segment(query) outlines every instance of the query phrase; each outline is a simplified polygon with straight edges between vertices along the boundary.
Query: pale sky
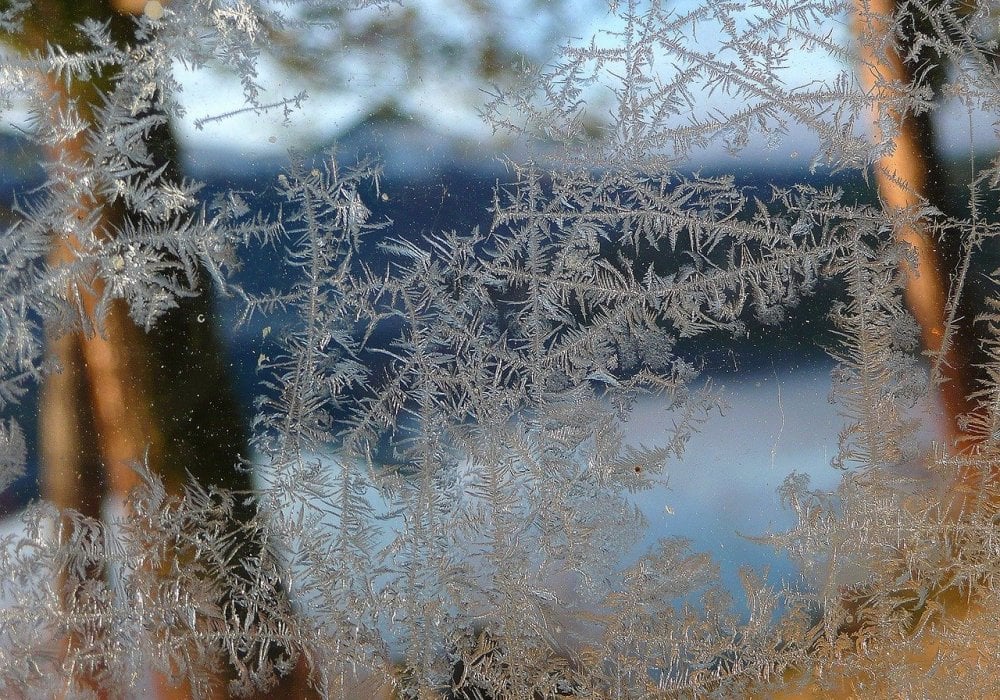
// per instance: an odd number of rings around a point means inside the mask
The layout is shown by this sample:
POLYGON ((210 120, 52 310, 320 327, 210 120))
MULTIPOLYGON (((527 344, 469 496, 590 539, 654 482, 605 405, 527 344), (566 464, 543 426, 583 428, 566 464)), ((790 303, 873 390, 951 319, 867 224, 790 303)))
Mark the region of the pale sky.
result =
MULTIPOLYGON (((205 125, 201 131, 194 128, 194 120, 238 109, 243 105, 239 84, 230 77, 203 71, 184 78, 188 117, 180 126, 181 138, 191 148, 212 145, 235 149, 251 155, 285 153, 289 147, 333 140, 338 133, 351 126, 372 107, 362 84, 354 93, 324 94, 310 89, 310 98, 286 124, 280 109, 269 115, 250 113, 205 125)), ((489 141, 492 131, 479 119, 476 109, 486 97, 473 81, 456 81, 453 75, 444 81, 420 75, 405 105, 433 129, 469 139, 489 141)), ((788 84, 802 84, 813 80, 830 81, 846 68, 828 56, 800 54, 792 57, 785 77, 788 84)), ((266 100, 290 97, 302 90, 294 75, 282 75, 265 67, 262 73, 264 83, 272 87, 266 100)), ((461 31, 442 0, 420 0, 435 23, 456 25, 451 29, 461 31)), ((588 37, 601 27, 609 28, 606 16, 596 14, 581 19, 581 24, 575 33, 577 37, 588 37)), ((730 111, 737 108, 727 96, 717 94, 698 108, 730 111)), ((698 48, 709 49, 716 41, 710 26, 697 36, 698 48)), ((697 4, 695 0, 681 0, 674 5, 679 13, 697 4)), ((530 23, 519 21, 511 24, 529 28, 524 41, 538 40, 530 32, 530 23)), ((846 28, 833 26, 834 38, 846 36, 846 28)), ((792 134, 790 140, 801 146, 803 134, 792 134)))
MULTIPOLYGON (((207 70, 191 73, 177 65, 177 73, 185 89, 182 98, 188 113, 177 125, 182 144, 191 152, 210 147, 232 150, 248 157, 283 156, 291 148, 303 148, 331 142, 378 105, 373 103, 386 94, 385 87, 351 82, 349 92, 325 92, 305 85, 299 76, 281 72, 262 58, 261 81, 269 89, 262 99, 267 102, 289 98, 308 88, 311 96, 288 120, 280 108, 264 115, 250 111, 195 127, 196 120, 243 109, 242 89, 234 76, 207 70)), ((473 77, 418 75, 400 101, 403 107, 434 131, 484 145, 484 151, 496 150, 491 131, 476 112, 486 97, 473 77)), ((967 153, 970 140, 980 149, 995 149, 995 139, 989 116, 979 113, 972 115, 972 136, 968 112, 958 104, 943 109, 941 120, 950 126, 940 134, 942 149, 950 153, 967 153)), ((788 86, 816 81, 832 84, 838 74, 851 68, 823 53, 792 52, 783 77, 788 86)), ((768 146, 763 143, 752 145, 743 155, 780 162, 798 158, 808 159, 816 140, 803 129, 793 129, 782 142, 768 146)), ((443 35, 462 32, 462 21, 446 0, 409 0, 418 4, 443 35)), ((510 23, 521 35, 514 40, 538 43, 541 33, 532 22, 523 0, 508 0, 510 23)), ((579 27, 567 30, 578 37, 588 37, 601 27, 608 28, 607 18, 599 13, 581 17, 579 27)), ((695 109, 731 112, 741 107, 720 92, 698 104, 695 109)), ((831 40, 841 43, 849 39, 845 20, 830 23, 831 40)), ((697 34, 698 48, 709 49, 718 42, 709 25, 697 34)), ((722 146, 696 155, 707 162, 726 160, 722 146)), ((681 13, 699 4, 702 0, 676 0, 674 8, 681 13)), ((8 124, 23 127, 23 115, 9 112, 3 116, 8 124)))
MULTIPOLYGON (((200 131, 193 126, 196 119, 242 108, 240 86, 229 76, 203 71, 184 77, 188 117, 178 126, 184 143, 194 150, 210 145, 236 150, 250 156, 286 154, 289 148, 330 142, 376 107, 372 96, 385 94, 373 86, 353 84, 354 91, 338 93, 310 90, 310 99, 287 121, 280 109, 264 115, 251 112, 207 124, 200 131)), ((444 137, 452 136, 483 144, 486 151, 497 148, 489 127, 483 123, 476 111, 486 97, 473 77, 439 76, 418 76, 400 103, 416 118, 444 137)), ((949 154, 966 153, 971 141, 977 149, 995 149, 995 141, 990 116, 977 112, 970 116, 963 106, 954 102, 944 107, 938 121, 949 125, 939 132, 941 150, 949 154)), ((825 53, 793 50, 781 75, 787 86, 821 83, 832 85, 839 74, 845 73, 853 79, 853 68, 825 53)), ((818 140, 804 129, 795 125, 780 143, 754 143, 741 155, 776 162, 809 158, 818 140)), ((271 88, 265 100, 294 96, 304 88, 294 75, 280 73, 265 65, 262 71, 263 82, 271 88)), ((432 21, 442 32, 462 32, 462 23, 444 0, 418 0, 432 21)), ((511 25, 521 28, 524 42, 539 41, 524 13, 521 0, 510 0, 511 25)), ((729 113, 742 107, 719 91, 696 106, 699 111, 716 110, 729 113)), ((601 28, 611 28, 605 15, 598 13, 582 18, 575 36, 588 38, 601 28)), ((845 17, 823 28, 835 43, 849 43, 849 28, 845 17)), ((703 25, 697 36, 697 48, 712 51, 719 43, 710 25, 703 25)), ((698 153, 696 157, 708 162, 728 161, 722 146, 698 153)), ((673 4, 678 13, 694 8, 701 0, 679 0, 673 4)), ((867 128, 867 119, 860 119, 861 128, 867 128)))

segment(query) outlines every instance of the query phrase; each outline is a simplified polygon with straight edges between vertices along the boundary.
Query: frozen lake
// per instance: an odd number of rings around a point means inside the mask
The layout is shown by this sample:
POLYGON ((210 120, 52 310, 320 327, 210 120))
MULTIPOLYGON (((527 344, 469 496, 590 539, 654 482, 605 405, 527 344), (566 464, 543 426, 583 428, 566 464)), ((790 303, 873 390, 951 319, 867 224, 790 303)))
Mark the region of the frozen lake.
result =
MULTIPOLYGON (((793 470, 810 475, 813 488, 835 489, 842 474, 829 465, 837 450, 837 438, 842 422, 835 405, 828 400, 831 384, 829 364, 791 370, 780 368, 723 384, 723 395, 729 407, 723 416, 716 415, 689 441, 683 460, 668 462, 668 487, 639 494, 635 499, 650 523, 639 549, 645 552, 659 537, 678 536, 690 539, 694 550, 711 554, 720 566, 724 583, 738 601, 742 598, 738 568, 749 564, 759 571, 768 566, 772 583, 795 576, 791 563, 768 547, 742 537, 784 530, 793 525, 793 515, 782 507, 776 490, 793 470)), ((628 426, 628 435, 637 442, 650 442, 657 431, 655 410, 640 407, 628 426)))
MULTIPOLYGON (((710 554, 721 568, 723 582, 745 614, 738 570, 748 564, 759 572, 768 567, 771 584, 780 585, 781 580, 793 580, 796 572, 788 560, 776 555, 772 549, 742 537, 782 530, 792 525, 792 514, 782 509, 776 490, 788 474, 795 471, 811 474, 813 487, 834 489, 841 475, 829 465, 837 446, 837 436, 841 423, 836 406, 829 402, 830 382, 829 365, 818 365, 797 370, 781 369, 749 376, 719 386, 728 406, 723 416, 715 414, 689 442, 683 459, 668 462, 665 485, 637 495, 633 498, 648 519, 648 527, 637 547, 623 558, 622 565, 641 556, 661 537, 680 536, 691 540, 693 550, 710 554)), ((625 427, 627 442, 654 445, 662 435, 665 413, 650 400, 639 404, 625 427)), ((3 520, 1 535, 19 536, 21 526, 16 515, 3 520)), ((110 507, 107 512, 110 517, 121 516, 121 508, 110 507)), ((143 693, 148 687, 148 677, 136 692, 143 693)))
MULTIPOLYGON (((749 564, 758 569, 770 565, 772 582, 795 574, 789 563, 777 557, 770 548, 751 541, 740 535, 759 535, 784 529, 792 525, 792 514, 782 509, 776 490, 787 475, 794 471, 811 474, 813 487, 834 489, 841 475, 829 465, 836 452, 840 420, 836 406, 829 402, 830 377, 827 365, 762 373, 719 386, 728 405, 724 415, 714 415, 688 443, 683 459, 667 462, 667 485, 635 495, 634 499, 650 523, 644 537, 627 559, 638 557, 662 537, 678 536, 690 539, 695 550, 711 554, 720 565, 726 585, 736 593, 739 589, 738 567, 749 564)), ((638 406, 625 427, 626 439, 634 444, 654 445, 662 434, 663 413, 650 402, 638 406)), ((21 525, 16 513, 0 522, 0 535, 18 534, 21 525)))

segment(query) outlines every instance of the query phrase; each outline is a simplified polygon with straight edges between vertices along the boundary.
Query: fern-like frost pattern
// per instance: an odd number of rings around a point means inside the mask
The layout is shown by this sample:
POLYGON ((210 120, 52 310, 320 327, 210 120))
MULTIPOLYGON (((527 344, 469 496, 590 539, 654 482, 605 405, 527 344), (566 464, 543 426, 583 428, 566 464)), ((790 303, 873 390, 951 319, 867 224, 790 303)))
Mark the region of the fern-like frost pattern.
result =
MULTIPOLYGON (((996 299, 975 324, 988 358, 962 426, 974 438, 964 449, 918 448, 919 411, 938 382, 945 350, 925 361, 903 294, 915 253, 894 232, 917 221, 938 237, 962 235, 964 256, 951 276, 947 336, 953 337, 968 269, 993 236, 987 202, 1000 178, 996 161, 971 173, 969 214, 949 216, 925 204, 902 212, 870 204, 834 185, 818 187, 816 174, 871 169, 891 148, 900 115, 931 111, 939 93, 995 114, 998 104, 995 5, 900 2, 887 37, 859 36, 882 56, 906 38, 918 67, 911 85, 879 76, 873 92, 856 79, 854 48, 832 29, 854 10, 843 2, 766 0, 674 6, 657 0, 610 3, 604 31, 562 47, 553 61, 490 93, 482 114, 495 129, 527 140, 530 151, 495 188, 489 223, 469 230, 430 230, 418 239, 372 211, 385 192, 377 164, 295 154, 271 185, 282 201, 279 213, 259 211, 251 192, 204 196, 201 185, 153 165, 149 141, 185 108, 174 66, 222 66, 238 77, 248 110, 294 110, 306 95, 266 100, 258 63, 271 35, 318 29, 292 4, 199 0, 134 20, 132 42, 121 43, 97 20, 78 27, 84 46, 5 55, 0 68, 0 106, 29 105, 29 137, 48 155, 43 186, 20 195, 0 240, 0 406, 9 410, 56 367, 44 358, 43 334, 100 334, 115 303, 147 331, 209 279, 220 293, 240 300, 243 323, 266 324, 270 349, 260 354, 251 457, 230 466, 257 474, 255 492, 231 492, 192 480, 178 493, 142 463, 124 512, 105 522, 34 503, 0 547, 0 690, 10 697, 87 697, 94 687, 136 689, 151 669, 207 698, 221 677, 235 695, 264 691, 302 665, 318 693, 332 698, 384 684, 403 698, 728 697, 798 688, 835 692, 846 675, 877 696, 943 697, 946 688, 980 698, 997 694, 995 484, 998 360, 996 299), (844 422, 834 466, 845 472, 836 492, 813 490, 803 474, 789 474, 780 493, 797 524, 759 538, 791 556, 804 577, 776 590, 761 572, 741 571, 746 606, 735 605, 710 557, 679 538, 665 538, 631 564, 621 562, 648 526, 632 497, 685 468, 684 445, 724 404, 722 392, 700 374, 699 339, 745 338, 750 328, 781 326, 803 301, 824 289, 838 291, 829 307, 834 392, 844 422), (735 156, 804 131, 811 133, 810 181, 760 192, 728 176, 686 169, 719 143, 735 156), (261 250, 281 257, 285 282, 266 292, 241 288, 232 272, 261 250), (625 438, 629 416, 651 400, 666 416, 656 444, 636 446, 625 438), (793 86, 790 63, 816 53, 846 62, 838 75, 793 86), (93 86, 93 104, 58 99, 42 85, 93 86), (976 601, 980 626, 944 612, 948 596, 976 601), (921 666, 922 645, 933 631, 941 643, 938 662, 921 666), (934 80, 929 55, 956 68, 934 80), (873 112, 881 137, 872 143, 863 126, 873 112), (49 254, 57 240, 73 241, 60 260, 49 254), (912 475, 917 458, 927 463, 929 475, 912 475)), ((21 426, 7 418, 0 422, 0 488, 24 473, 27 447, 21 426)), ((0 32, 17 35, 27 3, 0 3, 0 32)), ((331 17, 385 10, 380 3, 345 3, 331 17)))

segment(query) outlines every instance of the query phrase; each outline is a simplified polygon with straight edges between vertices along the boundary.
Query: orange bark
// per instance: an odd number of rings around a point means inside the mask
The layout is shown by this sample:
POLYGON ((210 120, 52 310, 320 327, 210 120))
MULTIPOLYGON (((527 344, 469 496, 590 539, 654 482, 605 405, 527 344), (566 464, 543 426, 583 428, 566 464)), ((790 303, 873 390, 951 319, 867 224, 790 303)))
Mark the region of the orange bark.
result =
MULTIPOLYGON (((103 319, 97 320, 97 303, 104 291, 103 281, 88 276, 66 288, 67 298, 77 301, 85 331, 48 337, 48 354, 63 371, 48 375, 42 388, 39 410, 43 494, 57 505, 99 519, 103 499, 110 494, 120 501, 140 482, 133 466, 148 458, 148 464, 175 494, 186 483, 188 471, 204 485, 213 484, 244 493, 252 487, 248 475, 233 468, 246 443, 239 412, 220 358, 220 348, 209 323, 195 322, 195 318, 210 315, 205 299, 189 299, 163 319, 165 327, 150 335, 133 322, 123 301, 112 302, 103 319), (172 344, 170 348, 157 347, 166 340, 172 344)), ((127 32, 127 20, 113 13, 108 0, 65 1, 41 0, 28 16, 23 39, 27 48, 38 50, 50 41, 73 48, 73 24, 86 16, 110 16, 116 32, 127 32)), ((77 264, 90 236, 108 236, 127 214, 121 205, 92 200, 85 194, 77 203, 77 221, 89 221, 93 212, 100 212, 93 231, 80 230, 56 237, 48 261, 54 266, 77 264)), ((52 162, 89 169, 84 135, 60 145, 51 155, 52 162)), ((76 680, 100 697, 114 696, 118 689, 100 687, 101 667, 75 669, 76 680)), ((75 106, 86 120, 95 118, 90 107, 99 90, 93 84, 74 86, 75 106)), ((50 82, 52 117, 67 109, 70 98, 64 83, 50 82)), ((192 696, 188 687, 170 687, 164 676, 156 675, 157 697, 174 699, 192 696)), ((171 136, 165 132, 151 138, 150 150, 159 161, 170 157, 171 136)), ((306 668, 302 667, 277 692, 296 687, 296 697, 309 697, 305 689, 306 668)), ((219 698, 227 696, 224 677, 213 680, 219 698)), ((61 642, 64 654, 77 642, 69 637, 61 642)), ((65 601, 71 602, 78 592, 65 590, 65 601)), ((252 515, 253 507, 248 507, 237 518, 252 515)))
MULTIPOLYGON (((895 0, 855 0, 854 29, 860 45, 860 80, 874 104, 874 143, 887 143, 890 149, 875 163, 874 174, 879 196, 888 218, 894 222, 893 236, 913 249, 912 261, 904 263, 905 299, 920 327, 923 346, 932 359, 935 380, 939 382, 939 402, 943 413, 940 434, 956 452, 970 441, 960 428, 960 417, 975 410, 969 396, 973 388, 969 341, 958 333, 953 320, 949 321, 949 304, 956 303, 947 286, 947 257, 918 213, 934 195, 929 175, 936 166, 929 131, 921 129, 915 115, 899 111, 901 99, 915 78, 891 40, 890 27, 897 8, 895 0), (888 115, 892 133, 880 133, 878 125, 888 115)), ((842 659, 837 671, 820 680, 815 673, 804 687, 767 693, 767 697, 784 699, 902 697, 892 683, 940 679, 940 659, 953 658, 976 668, 984 661, 967 629, 994 629, 987 619, 994 613, 973 594, 949 589, 934 596, 931 602, 940 611, 932 624, 895 645, 888 644, 874 649, 858 649, 847 659, 842 659), (909 668, 915 678, 892 678, 889 669, 909 668), (958 634, 944 632, 949 627, 962 631, 958 634)), ((983 475, 979 469, 960 470, 951 489, 962 509, 969 495, 981 491, 983 475)), ((984 678, 992 675, 990 667, 983 667, 984 678)))
POLYGON ((963 436, 957 418, 973 409, 968 397, 972 390, 968 358, 948 326, 947 309, 949 293, 943 257, 925 222, 917 213, 930 199, 929 174, 934 164, 928 133, 920 133, 915 115, 902 113, 894 106, 911 85, 914 75, 891 42, 891 19, 896 9, 896 0, 855 0, 854 33, 860 39, 860 81, 874 102, 874 143, 890 143, 890 149, 875 164, 874 175, 882 205, 895 225, 895 238, 912 246, 914 262, 904 264, 905 299, 920 327, 923 346, 932 358, 943 413, 941 436, 952 446, 963 436), (893 125, 894 133, 881 133, 878 124, 885 113, 893 125))

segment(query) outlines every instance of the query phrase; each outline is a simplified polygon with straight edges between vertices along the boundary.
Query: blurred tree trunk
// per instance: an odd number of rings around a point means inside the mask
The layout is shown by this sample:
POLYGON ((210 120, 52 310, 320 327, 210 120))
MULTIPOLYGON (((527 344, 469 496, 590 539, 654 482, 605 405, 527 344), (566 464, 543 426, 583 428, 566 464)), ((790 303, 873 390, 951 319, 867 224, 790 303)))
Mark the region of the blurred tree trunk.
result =
MULTIPOLYGON (((96 333, 81 332, 48 338, 48 353, 63 371, 49 375, 42 389, 39 415, 44 495, 60 507, 98 518, 104 496, 123 499, 140 481, 132 467, 144 460, 164 481, 169 491, 179 493, 189 473, 202 484, 246 493, 252 486, 249 474, 234 467, 248 446, 246 432, 215 328, 207 280, 202 280, 200 296, 180 300, 180 306, 164 315, 149 333, 132 322, 126 304, 116 301, 96 333)), ((114 39, 123 43, 134 40, 132 19, 121 12, 141 9, 116 0, 38 0, 27 10, 23 34, 8 38, 26 51, 43 51, 47 45, 62 46, 67 52, 87 49, 76 27, 86 17, 108 22, 114 39)), ((95 99, 114 82, 114 75, 103 75, 86 84, 52 84, 52 107, 74 99, 82 116, 93 120, 95 99)), ((163 177, 180 182, 176 141, 168 125, 151 132, 148 145, 156 167, 167 164, 163 177)), ((80 201, 82 219, 89 208, 101 210, 99 235, 108 235, 131 214, 119 204, 80 201)), ((88 157, 83 135, 51 155, 54 161, 85 163, 88 157)), ((63 236, 50 252, 50 263, 57 265, 73 260, 74 240, 63 236)), ((276 691, 281 697, 293 692, 304 698, 303 672, 276 691)), ((98 290, 80 290, 83 310, 93 319, 98 290)), ((160 697, 187 697, 185 688, 168 688, 164 679, 157 680, 160 697)), ((257 507, 237 498, 238 520, 253 518, 257 507)), ((97 688, 98 667, 88 682, 102 697, 116 689, 97 688)), ((225 679, 216 679, 216 684, 224 695, 225 679)))
MULTIPOLYGON (((913 51, 912 37, 902 36, 892 30, 892 19, 899 7, 896 0, 855 0, 854 31, 859 41, 860 57, 859 77, 867 93, 875 98, 873 124, 875 144, 888 139, 892 148, 875 163, 874 176, 882 206, 895 222, 895 238, 911 245, 915 255, 914 265, 905 264, 905 298, 920 327, 922 343, 932 361, 932 378, 938 385, 942 416, 941 437, 958 449, 968 437, 962 429, 962 418, 975 408, 969 397, 974 392, 975 339, 973 328, 975 305, 958 285, 953 291, 948 286, 963 284, 962 274, 953 274, 962 267, 960 231, 950 231, 936 239, 931 222, 919 212, 928 203, 945 212, 949 207, 944 169, 937 152, 930 114, 900 111, 897 106, 916 80, 916 66, 902 59, 913 51), (880 133, 880 117, 887 117, 894 129, 893 133, 880 133)), ((928 71, 920 80, 933 80, 933 71, 928 71)), ((910 17, 907 22, 920 23, 921 17, 910 17)))
MULTIPOLYGON (((901 58, 913 53, 912 37, 898 35, 892 30, 894 14, 901 8, 897 0, 854 0, 854 32, 860 48, 859 77, 867 93, 874 98, 874 143, 888 140, 891 149, 875 163, 874 176, 882 206, 895 224, 894 236, 913 247, 914 259, 904 265, 906 301, 920 326, 922 345, 932 360, 932 379, 938 383, 942 414, 939 434, 955 452, 975 448, 974 441, 964 430, 964 418, 977 409, 970 397, 975 390, 977 353, 973 323, 978 300, 961 291, 966 271, 960 231, 939 232, 920 210, 929 204, 945 212, 950 208, 943 165, 936 151, 930 113, 913 114, 897 108, 917 78, 916 68, 901 58), (879 132, 880 117, 888 117, 893 133, 879 132)), ((944 652, 975 666, 982 661, 970 644, 966 650, 962 637, 941 631, 954 624, 989 629, 989 620, 977 625, 976 620, 988 613, 974 590, 947 588, 933 595, 933 604, 940 607, 935 622, 898 645, 868 648, 860 641, 850 663, 840 664, 836 671, 810 678, 807 671, 803 685, 756 693, 752 697, 798 700, 884 695, 893 682, 906 682, 907 676, 891 678, 890 669, 908 665, 912 672, 932 673, 944 652)), ((951 490, 956 499, 951 514, 957 517, 981 492, 984 480, 994 476, 977 470, 958 473, 951 490)), ((865 614, 858 609, 858 597, 845 603, 855 621, 865 614)), ((786 672, 784 681, 802 679, 801 671, 786 672)), ((930 603, 922 600, 914 615, 931 610, 930 603)), ((921 18, 909 17, 907 21, 917 23, 921 18)))

